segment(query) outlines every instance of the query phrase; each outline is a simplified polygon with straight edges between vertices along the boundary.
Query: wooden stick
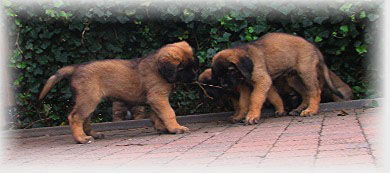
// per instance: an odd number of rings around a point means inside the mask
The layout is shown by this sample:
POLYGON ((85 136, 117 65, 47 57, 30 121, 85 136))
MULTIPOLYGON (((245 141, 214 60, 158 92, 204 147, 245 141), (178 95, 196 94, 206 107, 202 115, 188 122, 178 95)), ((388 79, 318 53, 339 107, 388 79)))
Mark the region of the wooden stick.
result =
POLYGON ((214 85, 207 84, 196 82, 194 83, 197 83, 199 85, 203 85, 211 87, 223 89, 223 87, 214 85))
POLYGON ((196 82, 195 81, 196 85, 197 83, 198 85, 202 90, 203 92, 208 98, 213 99, 215 99, 213 97, 209 96, 207 92, 202 85, 202 83, 196 82))

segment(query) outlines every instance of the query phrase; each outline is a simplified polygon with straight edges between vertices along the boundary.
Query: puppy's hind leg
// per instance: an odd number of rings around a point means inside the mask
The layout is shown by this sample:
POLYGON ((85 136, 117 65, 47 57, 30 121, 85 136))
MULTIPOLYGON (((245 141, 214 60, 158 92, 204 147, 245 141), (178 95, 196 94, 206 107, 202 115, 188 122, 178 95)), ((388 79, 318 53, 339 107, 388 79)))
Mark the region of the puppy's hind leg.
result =
POLYGON ((282 100, 280 96, 277 91, 277 89, 273 86, 271 86, 268 92, 267 97, 267 98, 271 103, 274 106, 275 110, 275 117, 283 116, 287 115, 287 113, 284 109, 284 105, 282 100))
MULTIPOLYGON (((308 107, 304 110, 302 111, 300 115, 303 116, 309 116, 317 114, 317 113, 319 109, 319 105, 321 98, 321 90, 319 86, 319 82, 317 76, 317 68, 316 70, 317 63, 310 63, 310 66, 308 66, 300 67, 298 73, 302 80, 307 91, 306 91, 308 103, 308 107)), ((305 95, 303 99, 304 101, 305 99, 305 95)))
POLYGON ((164 123, 157 115, 154 111, 149 112, 148 114, 150 118, 150 120, 154 126, 154 129, 159 133, 168 133, 168 130, 164 123))
POLYGON ((306 92, 306 89, 302 82, 299 78, 299 76, 290 76, 286 77, 287 84, 296 91, 300 96, 301 94, 302 101, 300 105, 296 108, 289 112, 289 115, 296 116, 298 116, 302 111, 308 107, 309 103, 309 98, 306 92))
POLYGON ((90 115, 96 108, 100 100, 101 99, 96 99, 95 101, 91 100, 84 99, 89 97, 82 97, 78 96, 80 97, 76 97, 76 100, 75 105, 72 112, 71 113, 68 117, 70 127, 75 141, 82 144, 91 143, 95 140, 93 136, 87 136, 87 134, 89 135, 93 135, 96 137, 103 137, 99 134, 93 131, 90 125, 90 121, 88 120, 90 115))
POLYGON ((96 139, 103 139, 105 137, 103 133, 99 132, 96 132, 96 131, 92 129, 91 122, 91 116, 89 116, 87 120, 84 123, 84 127, 83 125, 84 131, 87 134, 85 135, 91 136, 96 139))

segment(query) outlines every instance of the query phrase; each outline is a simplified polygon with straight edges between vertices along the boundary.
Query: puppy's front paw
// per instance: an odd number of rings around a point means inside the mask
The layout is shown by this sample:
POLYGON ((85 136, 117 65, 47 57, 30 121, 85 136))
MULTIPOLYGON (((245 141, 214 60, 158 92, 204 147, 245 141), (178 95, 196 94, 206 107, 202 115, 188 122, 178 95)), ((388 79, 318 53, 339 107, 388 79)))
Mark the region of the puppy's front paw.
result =
POLYGON ((167 130, 171 133, 178 134, 181 134, 189 131, 189 128, 188 128, 184 126, 180 126, 173 128, 167 130))
POLYGON ((158 123, 154 124, 154 129, 158 132, 156 133, 163 134, 169 133, 168 129, 166 128, 164 124, 160 123, 156 124, 158 123))
POLYGON ((300 115, 301 117, 312 116, 316 114, 317 113, 309 109, 305 109, 307 110, 302 111, 300 115))
POLYGON ((300 115, 300 112, 302 112, 296 109, 295 109, 289 112, 290 117, 291 116, 296 116, 300 115))
POLYGON ((104 134, 100 132, 97 132, 92 135, 91 136, 96 139, 104 139, 105 137, 105 135, 104 134))
POLYGON ((245 120, 245 124, 247 124, 251 125, 259 123, 260 116, 248 115, 245 120))
POLYGON ((232 116, 234 117, 230 117, 230 121, 233 123, 238 123, 243 122, 243 118, 242 117, 232 116))
POLYGON ((91 136, 86 136, 80 139, 76 140, 77 143, 84 144, 90 144, 94 142, 94 138, 91 136))
POLYGON ((237 114, 239 115, 234 115, 231 117, 230 118, 231 122, 234 123, 239 123, 243 122, 246 115, 247 114, 237 114))
POLYGON ((287 112, 285 111, 281 112, 277 111, 274 113, 275 118, 276 117, 286 116, 287 114, 287 112))

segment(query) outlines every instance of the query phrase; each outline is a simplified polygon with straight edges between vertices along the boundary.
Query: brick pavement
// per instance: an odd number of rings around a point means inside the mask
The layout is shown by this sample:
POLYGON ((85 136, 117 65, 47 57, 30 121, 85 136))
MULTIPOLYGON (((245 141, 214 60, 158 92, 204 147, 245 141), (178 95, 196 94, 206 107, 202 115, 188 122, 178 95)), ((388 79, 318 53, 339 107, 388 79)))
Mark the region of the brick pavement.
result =
POLYGON ((106 139, 96 141, 92 144, 75 144, 70 135, 51 136, 24 138, 6 138, 7 144, 2 149, 3 157, 1 161, 2 168, 27 168, 31 167, 42 168, 55 167, 74 168, 90 166, 97 167, 112 167, 119 168, 148 166, 148 168, 155 167, 174 168, 178 167, 189 168, 224 168, 228 167, 273 168, 299 167, 304 168, 339 168, 343 167, 362 168, 377 168, 383 166, 381 151, 381 108, 346 110, 347 116, 338 116, 342 111, 324 112, 312 117, 293 117, 289 116, 274 118, 270 117, 261 119, 261 123, 257 125, 244 126, 243 124, 233 124, 224 121, 220 122, 187 124, 191 131, 190 133, 174 135, 167 134, 159 135, 151 128, 143 128, 124 130, 106 131, 106 139))

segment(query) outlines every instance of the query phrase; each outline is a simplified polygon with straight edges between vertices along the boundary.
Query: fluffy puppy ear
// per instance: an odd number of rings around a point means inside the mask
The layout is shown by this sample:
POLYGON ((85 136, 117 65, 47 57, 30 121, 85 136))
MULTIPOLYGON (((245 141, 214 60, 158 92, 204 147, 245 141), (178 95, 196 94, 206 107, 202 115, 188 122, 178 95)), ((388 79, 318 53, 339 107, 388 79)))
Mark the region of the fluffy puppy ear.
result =
POLYGON ((177 56, 174 52, 168 50, 163 52, 159 55, 157 66, 158 64, 158 69, 163 78, 169 82, 167 83, 172 83, 176 82, 178 66, 180 63, 177 56))
POLYGON ((249 57, 245 56, 246 57, 242 57, 235 63, 233 63, 236 67, 246 79, 251 79, 253 70, 253 63, 251 59, 249 57))

